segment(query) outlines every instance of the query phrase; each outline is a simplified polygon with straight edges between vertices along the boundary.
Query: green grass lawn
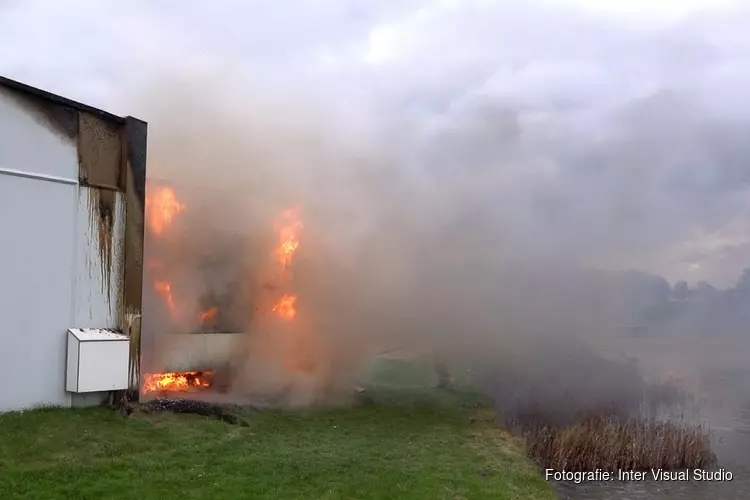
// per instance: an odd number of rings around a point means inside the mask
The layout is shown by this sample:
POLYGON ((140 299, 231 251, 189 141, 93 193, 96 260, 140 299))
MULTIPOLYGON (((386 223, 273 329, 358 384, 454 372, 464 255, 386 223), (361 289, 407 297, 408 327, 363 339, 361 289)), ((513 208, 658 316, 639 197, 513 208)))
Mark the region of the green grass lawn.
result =
POLYGON ((246 428, 195 415, 161 414, 135 414, 127 417, 103 408, 73 409, 46 409, 0 415, 0 499, 181 499, 402 499, 552 499, 555 495, 524 455, 522 444, 497 426, 492 411, 463 395, 391 389, 371 392, 374 398, 346 408, 299 411, 248 411, 244 416, 249 424, 246 428))

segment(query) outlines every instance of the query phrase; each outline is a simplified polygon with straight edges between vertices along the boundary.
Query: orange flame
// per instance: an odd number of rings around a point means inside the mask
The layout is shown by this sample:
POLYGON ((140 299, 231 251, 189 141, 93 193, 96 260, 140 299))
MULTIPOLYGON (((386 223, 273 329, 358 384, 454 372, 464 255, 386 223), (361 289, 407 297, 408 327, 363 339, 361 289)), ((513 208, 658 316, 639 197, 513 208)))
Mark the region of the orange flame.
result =
POLYGON ((286 270, 291 263, 293 257, 300 245, 299 235, 303 227, 300 217, 300 211, 299 207, 293 207, 282 212, 280 220, 276 222, 275 226, 278 236, 278 243, 274 252, 274 256, 278 263, 281 271, 286 270))
MULTIPOLYGON (((296 206, 283 211, 274 226, 278 237, 273 255, 280 277, 279 288, 288 289, 293 283, 291 275, 286 272, 290 267, 293 259, 300 246, 300 236, 303 226, 300 216, 300 207, 296 206)), ((315 358, 314 339, 304 325, 298 325, 286 333, 292 337, 285 339, 286 347, 282 362, 285 369, 290 372, 303 373, 312 373, 319 367, 315 358)), ((272 307, 272 312, 285 321, 291 321, 297 317, 297 295, 286 291, 275 303, 272 307)), ((270 291, 277 287, 268 287, 270 291)))
POLYGON ((272 311, 277 313, 281 317, 288 320, 292 319, 296 316, 297 312, 296 307, 296 302, 297 298, 295 295, 285 294, 276 302, 277 303, 273 306, 272 311))
POLYGON ((155 259, 147 259, 146 261, 146 265, 148 269, 155 270, 162 269, 164 264, 160 261, 155 259))
POLYGON ((217 316, 219 311, 219 307, 213 307, 202 312, 199 316, 199 322, 204 323, 214 320, 217 316))
POLYGON ((150 230, 156 235, 161 235, 164 231, 166 227, 170 225, 174 217, 185 209, 185 205, 178 201, 172 188, 167 186, 152 188, 156 191, 152 194, 147 195, 145 202, 147 223, 150 230))
MULTIPOLYGON (((174 217, 186 207, 177 200, 174 190, 168 186, 156 186, 148 185, 145 203, 146 209, 146 222, 149 229, 155 235, 161 235, 172 222, 174 217)), ((175 317, 179 314, 170 282, 162 279, 156 279, 153 284, 155 290, 162 298, 166 304, 171 316, 175 317)), ((161 274, 164 269, 164 262, 154 259, 148 259, 145 264, 149 270, 155 271, 161 274)))
POLYGON ((167 306, 171 315, 176 317, 178 314, 178 309, 175 302, 172 290, 171 284, 167 281, 154 281, 154 290, 161 295, 167 306))
POLYGON ((194 389, 205 388, 211 386, 211 379, 214 373, 213 371, 206 371, 200 372, 195 371, 191 372, 178 372, 158 373, 144 374, 142 389, 144 393, 160 391, 184 391, 194 389))

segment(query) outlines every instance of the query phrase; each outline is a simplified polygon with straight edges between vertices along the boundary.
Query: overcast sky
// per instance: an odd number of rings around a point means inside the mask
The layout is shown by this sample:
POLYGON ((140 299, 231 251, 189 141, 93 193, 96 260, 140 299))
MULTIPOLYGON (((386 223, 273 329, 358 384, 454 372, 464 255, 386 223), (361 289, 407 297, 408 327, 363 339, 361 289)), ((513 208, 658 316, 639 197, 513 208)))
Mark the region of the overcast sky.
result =
POLYGON ((430 145, 421 153, 439 163, 456 151, 470 154, 474 165, 502 164, 511 208, 527 202, 528 228, 556 228, 560 247, 596 247, 601 264, 654 270, 671 279, 707 279, 720 286, 729 285, 750 261, 750 11, 746 2, 727 0, 530 0, 526 1, 438 0, 194 1, 0 0, 0 74, 121 114, 130 114, 117 100, 124 90, 140 83, 168 62, 197 70, 215 67, 217 62, 280 86, 304 83, 322 99, 343 100, 366 114, 382 114, 430 145))

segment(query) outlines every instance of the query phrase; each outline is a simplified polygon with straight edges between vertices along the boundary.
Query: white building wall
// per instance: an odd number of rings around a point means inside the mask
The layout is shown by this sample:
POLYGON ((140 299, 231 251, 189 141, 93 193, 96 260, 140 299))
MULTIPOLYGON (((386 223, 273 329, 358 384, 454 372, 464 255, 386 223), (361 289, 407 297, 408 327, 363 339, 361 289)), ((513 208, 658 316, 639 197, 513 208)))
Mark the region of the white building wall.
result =
POLYGON ((78 151, 76 142, 45 121, 45 117, 0 88, 0 381, 0 412, 42 405, 71 405, 71 394, 65 391, 66 329, 83 327, 116 328, 118 300, 123 268, 124 202, 122 193, 116 193, 109 257, 101 252, 95 190, 78 184, 78 151))

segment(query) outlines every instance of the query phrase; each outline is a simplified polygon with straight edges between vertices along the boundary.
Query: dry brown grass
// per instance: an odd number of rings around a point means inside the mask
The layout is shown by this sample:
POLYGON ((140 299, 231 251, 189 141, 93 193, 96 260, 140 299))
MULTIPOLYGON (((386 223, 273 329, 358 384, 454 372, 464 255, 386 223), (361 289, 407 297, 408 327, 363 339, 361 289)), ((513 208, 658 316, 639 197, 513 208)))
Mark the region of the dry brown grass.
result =
POLYGON ((589 471, 600 469, 612 471, 627 470, 706 468, 715 465, 717 459, 711 450, 709 433, 707 428, 680 423, 640 419, 619 419, 606 414, 586 417, 574 424, 562 426, 538 425, 526 428, 523 432, 527 440, 527 450, 530 457, 544 468, 573 471, 589 471))

